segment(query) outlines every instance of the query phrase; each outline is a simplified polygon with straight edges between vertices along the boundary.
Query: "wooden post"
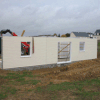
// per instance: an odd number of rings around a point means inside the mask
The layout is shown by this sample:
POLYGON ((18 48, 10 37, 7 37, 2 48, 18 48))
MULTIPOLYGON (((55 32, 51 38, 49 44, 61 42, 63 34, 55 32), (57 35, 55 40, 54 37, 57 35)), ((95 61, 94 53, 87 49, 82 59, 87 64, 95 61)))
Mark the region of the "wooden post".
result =
POLYGON ((22 36, 23 36, 25 31, 24 29, 21 35, 22 36))

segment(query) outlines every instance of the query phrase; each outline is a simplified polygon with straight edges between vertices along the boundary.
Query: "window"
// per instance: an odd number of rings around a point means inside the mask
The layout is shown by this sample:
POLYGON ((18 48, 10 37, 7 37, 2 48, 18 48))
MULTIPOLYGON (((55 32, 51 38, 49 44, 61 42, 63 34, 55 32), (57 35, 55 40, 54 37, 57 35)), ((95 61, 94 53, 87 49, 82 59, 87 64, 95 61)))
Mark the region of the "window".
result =
POLYGON ((93 37, 92 33, 91 36, 92 37, 93 37))
POLYGON ((21 56, 28 57, 29 57, 31 53, 30 50, 30 44, 32 43, 28 42, 24 42, 26 41, 22 42, 21 43, 21 56))
POLYGON ((99 35, 99 33, 96 34, 99 35))
POLYGON ((80 42, 80 51, 85 51, 85 42, 80 42))

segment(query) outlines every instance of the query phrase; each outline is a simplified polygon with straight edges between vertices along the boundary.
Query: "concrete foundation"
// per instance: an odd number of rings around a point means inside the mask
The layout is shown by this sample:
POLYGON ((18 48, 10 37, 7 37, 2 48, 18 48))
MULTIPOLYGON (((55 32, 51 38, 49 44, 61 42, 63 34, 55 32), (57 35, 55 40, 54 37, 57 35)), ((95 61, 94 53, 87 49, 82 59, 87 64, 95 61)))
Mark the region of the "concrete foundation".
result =
POLYGON ((43 65, 33 66, 21 67, 15 68, 3 69, 6 70, 18 71, 29 70, 34 70, 38 69, 47 68, 60 67, 68 65, 72 63, 75 63, 73 62, 69 63, 59 64, 51 64, 43 65))

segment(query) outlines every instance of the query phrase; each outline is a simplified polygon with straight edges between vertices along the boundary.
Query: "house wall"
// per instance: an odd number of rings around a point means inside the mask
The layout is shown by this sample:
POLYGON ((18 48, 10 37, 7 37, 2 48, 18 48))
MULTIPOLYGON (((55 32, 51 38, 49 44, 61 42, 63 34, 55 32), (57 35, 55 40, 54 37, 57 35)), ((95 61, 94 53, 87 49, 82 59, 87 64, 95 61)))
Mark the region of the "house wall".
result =
POLYGON ((94 36, 93 37, 98 39, 96 40, 100 40, 100 36, 94 36))
MULTIPOLYGON (((46 39, 45 37, 39 38, 34 38, 34 52, 36 53, 31 54, 31 57, 21 57, 21 41, 30 41, 32 43, 32 37, 3 37, 3 68, 5 69, 7 68, 20 67, 32 66, 37 65, 46 64, 46 49, 45 51, 46 47, 46 39)), ((32 44, 30 45, 32 46, 32 44)))
POLYGON ((70 35, 70 37, 76 37, 74 33, 72 32, 70 35))
MULTIPOLYGON (((30 57, 23 57, 19 56, 21 55, 21 41, 30 41, 32 43, 32 37, 3 37, 3 69, 10 68, 22 67, 31 66, 42 65, 46 64, 50 64, 57 63, 58 61, 58 42, 71 42, 71 61, 77 61, 82 60, 93 59, 97 58, 97 39, 80 38, 74 38, 58 37, 60 38, 56 37, 34 37, 34 53, 30 55, 32 56, 30 57), (85 42, 85 50, 84 52, 80 52, 79 49, 79 42, 85 42)), ((32 44, 30 45, 32 46, 32 44)), ((31 49, 32 51, 32 48, 31 49)))
POLYGON ((48 61, 48 62, 52 63, 49 61, 52 60, 56 63, 57 63, 57 54, 58 55, 57 51, 58 47, 56 46, 58 46, 58 42, 63 42, 68 41, 66 42, 71 42, 71 61, 76 61, 89 59, 93 59, 97 58, 97 39, 83 38, 65 38, 67 37, 63 38, 59 37, 61 38, 48 38, 47 40, 47 44, 49 44, 48 47, 48 51, 50 51, 49 48, 52 48, 52 50, 50 54, 51 55, 55 56, 53 57, 51 56, 46 56, 49 58, 48 61), (81 42, 85 42, 85 51, 81 52, 79 49, 79 43, 81 42), (55 57, 56 58, 56 59, 53 58, 55 57))

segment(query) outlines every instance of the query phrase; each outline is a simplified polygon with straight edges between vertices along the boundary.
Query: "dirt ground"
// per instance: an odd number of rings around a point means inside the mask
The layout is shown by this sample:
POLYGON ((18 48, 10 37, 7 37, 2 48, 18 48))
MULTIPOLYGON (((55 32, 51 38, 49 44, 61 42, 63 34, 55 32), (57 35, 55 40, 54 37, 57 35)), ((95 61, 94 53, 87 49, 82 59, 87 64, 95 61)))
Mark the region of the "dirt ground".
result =
MULTIPOLYGON (((100 51, 98 54, 98 58, 96 59, 90 60, 86 60, 74 63, 71 64, 63 67, 47 68, 43 69, 35 70, 30 71, 34 74, 32 75, 36 75, 40 76, 35 78, 42 81, 35 86, 35 87, 40 86, 44 86, 50 83, 51 82, 53 82, 55 84, 67 81, 68 82, 76 81, 79 80, 83 80, 93 78, 100 77, 100 51)), ((0 75, 5 75, 9 72, 13 72, 11 71, 0 70, 0 75)), ((24 71, 19 72, 21 73, 24 71)))
POLYGON ((76 81, 81 80, 90 79, 100 77, 100 53, 98 53, 98 58, 96 59, 90 60, 86 60, 74 63, 71 64, 63 67, 50 68, 42 69, 34 71, 31 71, 35 74, 39 74, 42 82, 44 83, 42 84, 43 83, 36 84, 39 85, 46 85, 50 83, 51 82, 53 82, 55 84, 67 81, 68 82, 76 81))

